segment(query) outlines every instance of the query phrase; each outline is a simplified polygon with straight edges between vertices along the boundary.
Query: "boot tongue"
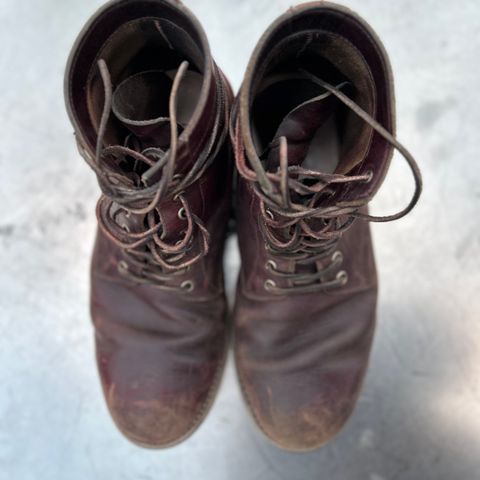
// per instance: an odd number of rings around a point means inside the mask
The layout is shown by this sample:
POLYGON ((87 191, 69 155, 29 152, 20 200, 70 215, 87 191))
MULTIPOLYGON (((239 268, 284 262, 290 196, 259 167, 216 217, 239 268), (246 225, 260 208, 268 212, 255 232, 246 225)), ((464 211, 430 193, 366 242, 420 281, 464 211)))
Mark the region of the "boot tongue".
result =
POLYGON ((290 111, 284 118, 277 130, 271 144, 267 159, 267 169, 275 169, 279 163, 279 140, 282 136, 286 138, 288 147, 288 159, 290 165, 301 165, 306 157, 313 139, 316 133, 332 116, 339 106, 339 101, 333 96, 327 93, 324 93, 302 103, 290 111))
MULTIPOLYGON (((276 171, 279 165, 279 140, 282 136, 286 138, 288 147, 288 160, 290 165, 302 165, 307 169, 319 168, 326 173, 347 174, 363 161, 369 150, 374 130, 353 114, 348 114, 348 110, 337 97, 327 92, 307 74, 296 71, 289 73, 276 73, 265 78, 258 88, 253 108, 257 126, 254 131, 255 143, 264 147, 261 156, 268 171, 276 171), (322 136, 338 126, 342 127, 339 140, 332 153, 336 153, 331 159, 329 151, 322 153, 322 159, 313 153, 318 146, 334 147, 328 136, 322 136)), ((350 83, 338 78, 329 82, 344 92, 348 97, 352 98, 359 93, 350 83)), ((368 113, 374 116, 375 106, 375 99, 365 94, 362 98, 362 108, 368 113)))
MULTIPOLYGON (((124 80, 114 91, 112 101, 112 110, 116 118, 140 141, 142 148, 153 147, 166 149, 170 146, 171 132, 169 113, 169 95, 172 85, 172 80, 162 71, 146 71, 131 76, 124 80)), ((178 131, 182 130, 181 124, 178 131)))

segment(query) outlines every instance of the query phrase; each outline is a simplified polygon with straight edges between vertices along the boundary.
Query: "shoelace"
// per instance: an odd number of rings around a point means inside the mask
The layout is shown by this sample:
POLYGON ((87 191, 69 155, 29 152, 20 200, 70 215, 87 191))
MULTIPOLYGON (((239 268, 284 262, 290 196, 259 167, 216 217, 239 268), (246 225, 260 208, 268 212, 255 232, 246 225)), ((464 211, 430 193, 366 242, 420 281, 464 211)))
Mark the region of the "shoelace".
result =
POLYGON ((96 174, 103 194, 97 205, 97 216, 100 229, 113 243, 124 251, 126 259, 118 263, 119 272, 134 282, 152 284, 161 289, 171 291, 191 291, 194 287, 193 281, 185 280, 178 286, 169 284, 175 276, 184 274, 189 268, 208 253, 210 237, 209 232, 199 217, 194 214, 184 194, 185 189, 201 177, 215 157, 222 142, 217 141, 221 112, 217 108, 217 116, 209 142, 189 171, 184 175, 174 173, 178 147, 177 102, 179 86, 189 65, 186 60, 181 63, 174 78, 169 100, 169 119, 171 136, 170 147, 167 152, 155 147, 143 149, 130 147, 130 143, 138 143, 130 134, 123 145, 103 146, 107 125, 112 109, 112 82, 106 62, 101 58, 98 64, 104 87, 105 99, 98 133, 95 158, 91 157, 86 150, 79 146, 82 155, 96 174), (183 238, 172 244, 164 242, 164 230, 158 210, 159 203, 165 198, 172 198, 179 202, 178 216, 186 222, 183 238), (125 225, 120 225, 119 220, 122 216, 128 219, 132 215, 143 216, 143 232, 133 232, 125 225), (122 171, 120 164, 127 158, 135 160, 135 167, 129 172, 122 171), (161 172, 160 180, 153 185, 149 185, 149 179, 161 172), (199 245, 198 252, 189 255, 195 243, 199 245), (142 174, 137 173, 142 165, 148 169, 142 174), (196 242, 199 233, 200 239, 196 242))
MULTIPOLYGON (((239 173, 252 184, 255 193, 260 201, 261 219, 260 223, 268 251, 274 258, 292 260, 298 265, 310 265, 317 260, 324 260, 326 265, 316 272, 296 273, 280 271, 275 260, 268 260, 266 268, 274 276, 292 281, 289 287, 279 287, 273 279, 267 279, 264 286, 267 291, 279 295, 291 293, 308 293, 327 290, 345 285, 348 280, 348 273, 340 270, 332 280, 324 279, 339 267, 344 259, 342 253, 336 250, 336 246, 343 233, 349 229, 357 217, 374 222, 386 222, 398 219, 409 213, 417 203, 422 189, 422 177, 416 161, 406 148, 395 139, 389 132, 358 105, 338 89, 310 73, 302 70, 305 75, 338 99, 382 136, 387 142, 400 152, 410 168, 415 182, 415 191, 408 205, 401 211, 392 215, 376 217, 358 211, 367 204, 368 200, 341 201, 337 204, 323 207, 316 206, 322 198, 327 198, 333 194, 335 185, 363 182, 371 182, 373 172, 360 175, 329 174, 303 168, 299 166, 288 166, 287 140, 284 136, 279 139, 279 167, 277 172, 266 172, 259 157, 249 158, 254 171, 249 169, 244 161, 237 162, 239 173)), ((237 154, 237 159, 243 157, 237 154)))

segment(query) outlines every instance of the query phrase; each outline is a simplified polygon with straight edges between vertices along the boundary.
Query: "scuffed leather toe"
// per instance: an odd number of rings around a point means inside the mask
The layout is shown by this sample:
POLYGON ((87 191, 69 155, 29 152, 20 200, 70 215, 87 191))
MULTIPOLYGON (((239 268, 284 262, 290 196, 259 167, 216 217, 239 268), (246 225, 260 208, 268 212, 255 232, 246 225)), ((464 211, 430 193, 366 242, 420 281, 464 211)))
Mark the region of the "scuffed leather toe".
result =
MULTIPOLYGON (((139 394, 135 396, 135 391, 130 392, 130 397, 118 392, 116 386, 112 385, 109 391, 105 393, 110 412, 118 428, 130 440, 144 447, 155 448, 165 448, 176 444, 187 437, 196 430, 208 409, 210 401, 210 389, 193 396, 184 393, 176 392, 160 394, 148 398, 139 394)), ((142 391, 141 383, 132 385, 132 390, 142 391)))
MULTIPOLYGON (((240 379, 245 399, 256 423, 270 441, 280 448, 291 451, 310 451, 321 447, 335 436, 342 428, 348 419, 355 405, 355 397, 345 394, 341 396, 328 384, 328 374, 323 382, 319 382, 318 386, 319 396, 310 399, 301 405, 290 404, 285 397, 276 396, 275 389, 259 375, 240 373, 240 379)), ((292 392, 301 390, 301 385, 291 384, 292 392)), ((240 363, 238 367, 240 371, 244 370, 240 363)))
POLYGON ((162 366, 156 359, 155 352, 137 351, 128 348, 112 354, 107 343, 97 341, 97 353, 101 379, 108 408, 118 428, 128 439, 141 446, 152 448, 165 448, 178 443, 193 433, 207 414, 217 388, 223 365, 223 352, 219 352, 211 362, 190 366, 171 368, 162 366))

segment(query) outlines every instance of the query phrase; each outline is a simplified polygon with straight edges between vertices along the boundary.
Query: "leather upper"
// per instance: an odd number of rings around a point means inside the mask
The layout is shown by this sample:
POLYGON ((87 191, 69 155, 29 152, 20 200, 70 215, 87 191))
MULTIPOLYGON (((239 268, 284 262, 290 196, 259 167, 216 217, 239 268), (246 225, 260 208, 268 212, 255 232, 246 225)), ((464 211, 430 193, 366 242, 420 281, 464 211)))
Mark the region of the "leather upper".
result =
MULTIPOLYGON (((226 319, 227 309, 223 283, 222 256, 231 201, 232 158, 226 136, 232 94, 227 81, 213 61, 204 32, 193 15, 179 2, 167 0, 116 0, 106 4, 88 22, 73 48, 66 73, 66 103, 82 154, 96 170, 103 168, 102 162, 112 161, 107 154, 98 156, 98 131, 104 132, 103 149, 124 141, 130 147, 142 142, 143 154, 154 164, 158 157, 149 157, 150 147, 157 148, 155 154, 168 155, 170 128, 162 119, 168 131, 157 129, 152 136, 151 122, 143 122, 144 127, 129 128, 137 138, 133 143, 118 111, 116 89, 125 79, 148 75, 152 66, 169 71, 185 59, 189 61, 188 67, 203 77, 190 119, 179 128, 173 179, 186 178, 199 161, 205 162, 200 175, 181 192, 162 196, 150 214, 129 213, 128 209, 146 205, 117 205, 116 191, 124 192, 113 183, 111 169, 99 179, 103 192, 98 211, 100 222, 115 209, 121 214, 111 218, 116 230, 99 228, 92 259, 91 278, 91 312, 94 325, 98 366, 106 400, 116 424, 127 437, 142 446, 158 448, 175 444, 190 434, 205 416, 218 386, 225 358, 227 333, 226 319), (121 246, 151 227, 153 221, 162 234, 137 248, 135 255, 151 255, 150 245, 169 244, 173 252, 189 229, 192 233, 192 242, 185 246, 188 260, 207 242, 207 253, 186 268, 169 270, 156 267, 163 280, 157 281, 146 280, 142 278, 143 266, 121 246), (102 91, 97 63, 102 57, 110 71, 115 103, 103 130, 100 115, 108 98, 102 91), (204 158, 204 151, 216 152, 204 158), (186 217, 183 206, 190 208, 186 217), (143 133, 150 129, 148 139, 143 133)), ((134 192, 153 191, 147 202, 153 198, 157 183, 167 174, 164 168, 144 186, 135 186, 134 192)), ((125 175, 124 184, 128 186, 137 173, 121 171, 131 164, 127 159, 115 165, 114 176, 125 175)), ((138 98, 139 88, 132 92, 122 91, 121 95, 133 94, 132 100, 148 105, 148 99, 138 98)), ((174 266, 175 253, 166 256, 174 266)))
MULTIPOLYGON (((273 226, 268 227, 267 202, 281 202, 262 183, 254 158, 259 156, 274 187, 282 184, 271 175, 279 174, 273 161, 279 148, 270 146, 270 155, 263 154, 254 135, 256 101, 270 67, 276 76, 285 75, 275 51, 288 57, 290 35, 294 46, 290 50, 294 56, 301 50, 298 44, 326 55, 332 55, 332 48, 324 45, 330 41, 329 30, 344 38, 340 41, 333 39, 336 55, 345 62, 336 66, 339 77, 347 80, 359 103, 368 90, 362 88, 362 77, 371 87, 371 101, 364 104, 364 109, 392 132, 394 127, 393 89, 388 59, 379 41, 368 25, 347 9, 323 2, 315 2, 292 8, 269 27, 252 54, 237 102, 231 133, 234 140, 237 166, 239 170, 237 224, 242 262, 234 315, 236 365, 247 404, 258 426, 277 445, 288 450, 303 451, 318 448, 339 431, 353 410, 367 366, 375 327, 377 295, 377 278, 369 225, 362 217, 351 220, 328 255, 317 259, 309 266, 299 267, 295 260, 272 251, 264 231, 288 220, 279 213, 270 214, 273 226), (300 267, 311 275, 326 268, 327 273, 316 282, 328 282, 340 272, 349 275, 345 285, 308 292, 295 292, 295 275, 300 267), (272 277, 271 265, 286 275, 272 277), (280 289, 274 292, 267 287, 272 279, 280 289), (332 269, 327 268, 334 258, 342 260, 332 269), (358 68, 344 66, 350 61, 358 63, 358 68), (341 51, 348 41, 347 53, 341 51)), ((378 188, 388 167, 393 150, 379 135, 347 121, 345 138, 352 148, 343 152, 349 167, 337 173, 349 176, 362 175, 371 170, 369 179, 353 186, 340 184, 314 206, 326 212, 338 205, 359 205, 347 211, 359 216, 368 214, 366 204, 378 188), (358 142, 368 142, 361 149, 358 142)), ((280 135, 288 141, 288 165, 301 165, 312 138, 312 122, 320 125, 331 112, 331 100, 293 110, 278 127, 275 143, 280 135)), ((316 68, 306 60, 295 60, 287 74, 301 79, 305 68, 316 68)), ((318 228, 320 217, 307 221, 311 228, 318 228)), ((294 201, 299 201, 297 193, 290 193, 294 201)), ((314 74, 321 77, 324 72, 319 68, 314 74)), ((335 73, 331 73, 331 83, 336 80, 335 73)), ((334 63, 337 57, 330 56, 329 61, 334 63)))

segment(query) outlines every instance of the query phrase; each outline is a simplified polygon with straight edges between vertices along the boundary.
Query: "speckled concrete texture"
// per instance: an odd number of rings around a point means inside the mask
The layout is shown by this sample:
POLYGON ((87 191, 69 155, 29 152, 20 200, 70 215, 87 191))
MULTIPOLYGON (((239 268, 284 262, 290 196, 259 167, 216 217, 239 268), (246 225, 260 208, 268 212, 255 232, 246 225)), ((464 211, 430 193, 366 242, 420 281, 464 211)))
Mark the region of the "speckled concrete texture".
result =
MULTIPOLYGON (((415 213, 400 222, 373 226, 381 285, 378 328, 369 373, 357 408, 349 424, 333 442, 316 453, 301 455, 280 452, 256 432, 243 405, 231 360, 214 408, 201 428, 186 442, 168 451, 145 451, 128 443, 116 430, 106 411, 96 372, 88 307, 88 268, 95 227, 94 209, 98 188, 93 174, 78 155, 64 108, 62 86, 64 65, 72 42, 89 15, 103 2, 99 0, 0 0, 0 480, 97 480, 118 479, 159 480, 478 480, 480 473, 480 224, 480 101, 477 90, 480 80, 480 3, 476 0, 349 0, 344 3, 365 17, 378 32, 390 54, 396 80, 399 137, 417 157, 424 173, 425 191, 415 213)), ((291 0, 185 0, 206 28, 215 57, 237 89, 253 46, 267 25, 290 5, 291 0)), ((412 189, 409 173, 398 156, 373 207, 374 213, 391 212, 405 204, 412 189)), ((225 261, 229 293, 233 293, 239 262, 235 238, 230 238, 225 261)))

